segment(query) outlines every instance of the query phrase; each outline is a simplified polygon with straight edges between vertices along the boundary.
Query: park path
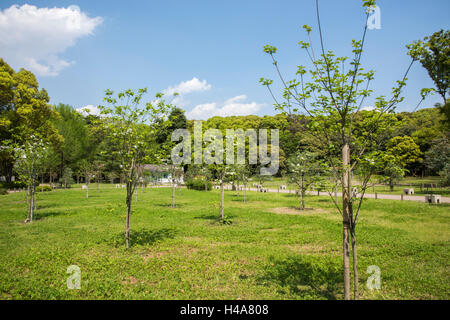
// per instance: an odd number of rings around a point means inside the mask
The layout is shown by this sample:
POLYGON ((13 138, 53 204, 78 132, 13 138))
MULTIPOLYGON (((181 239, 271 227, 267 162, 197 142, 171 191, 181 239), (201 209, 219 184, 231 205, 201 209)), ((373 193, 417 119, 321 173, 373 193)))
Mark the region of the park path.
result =
MULTIPOLYGON (((385 194, 370 194, 365 193, 364 198, 375 199, 399 200, 401 200, 425 202, 425 196, 423 195, 417 196, 419 195, 403 195, 403 200, 401 195, 385 194)), ((295 193, 295 190, 286 190, 270 189, 266 188, 268 192, 285 193, 295 193)), ((441 197, 441 203, 450 203, 450 197, 441 197)), ((307 194, 313 195, 317 195, 318 193, 317 191, 307 191, 307 194)), ((319 192, 320 196, 329 196, 329 192, 319 192)), ((258 188, 248 188, 247 191, 258 191, 258 188)), ((342 192, 337 192, 337 196, 340 197, 342 196, 342 192)), ((334 196, 336 195, 333 193, 331 194, 334 196)), ((230 188, 231 190, 231 185, 230 188)))

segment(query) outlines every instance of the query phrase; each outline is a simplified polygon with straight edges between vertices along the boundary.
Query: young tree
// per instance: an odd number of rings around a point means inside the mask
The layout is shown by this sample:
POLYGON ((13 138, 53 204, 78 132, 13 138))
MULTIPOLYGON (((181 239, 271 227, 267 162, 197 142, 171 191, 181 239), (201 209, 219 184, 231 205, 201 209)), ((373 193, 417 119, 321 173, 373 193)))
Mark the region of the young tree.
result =
POLYGON ((54 147, 50 146, 43 160, 42 167, 42 173, 43 177, 47 172, 49 176, 49 183, 52 188, 53 186, 53 181, 57 176, 58 167, 59 163, 59 156, 54 147))
MULTIPOLYGON (((363 6, 366 11, 366 19, 361 40, 352 40, 352 46, 353 58, 349 61, 349 57, 336 57, 333 52, 325 50, 319 12, 319 1, 316 0, 316 12, 320 41, 320 55, 316 54, 311 38, 312 27, 304 25, 308 38, 308 42, 299 41, 301 48, 305 50, 311 64, 309 74, 304 66, 299 66, 296 73, 296 78, 290 81, 285 80, 280 70, 275 56, 277 48, 270 45, 264 46, 264 51, 270 55, 284 89, 283 94, 283 103, 276 98, 271 88, 273 80, 261 78, 260 82, 267 87, 275 102, 275 108, 287 112, 295 112, 304 111, 310 118, 308 125, 311 132, 316 135, 316 143, 324 150, 326 163, 337 175, 339 184, 342 191, 342 204, 335 203, 337 209, 342 214, 343 224, 343 251, 344 299, 350 299, 351 284, 350 269, 350 236, 352 245, 354 285, 354 298, 358 300, 358 292, 359 284, 356 241, 356 227, 364 192, 356 198, 352 192, 352 172, 364 158, 369 158, 369 152, 374 141, 382 126, 386 113, 392 112, 397 104, 402 101, 401 94, 403 88, 406 84, 406 77, 414 61, 413 59, 403 77, 392 90, 392 97, 387 101, 384 95, 376 98, 374 107, 376 114, 368 123, 368 129, 366 134, 362 136, 356 134, 353 125, 355 116, 361 109, 366 98, 371 95, 370 84, 374 77, 374 71, 365 72, 360 63, 367 31, 367 22, 375 1, 363 1, 363 6), (340 161, 335 160, 340 154, 340 161), (354 209, 354 201, 358 201, 354 209)), ((366 189, 368 178, 363 181, 362 190, 366 189)), ((374 171, 366 170, 369 176, 374 171)), ((372 159, 368 159, 366 163, 371 163, 372 159)))
POLYGON ((248 165, 246 164, 236 164, 234 170, 236 172, 236 176, 239 181, 241 181, 244 187, 243 197, 243 201, 246 202, 247 200, 246 195, 246 191, 249 179, 250 175, 251 177, 251 172, 248 165))
POLYGON ((402 165, 400 158, 390 153, 386 153, 381 156, 380 167, 380 171, 382 178, 386 181, 389 186, 391 193, 394 189, 394 184, 403 178, 405 174, 408 170, 402 165))
POLYGON ((17 173, 22 181, 26 182, 28 193, 28 214, 25 223, 31 222, 33 221, 34 213, 36 206, 36 186, 38 175, 47 151, 48 151, 48 144, 41 139, 35 136, 31 136, 29 140, 23 145, 18 148, 15 148, 14 154, 16 159, 14 169, 17 173))
POLYGON ((291 157, 288 161, 288 167, 289 177, 290 181, 294 183, 298 186, 300 195, 300 210, 305 210, 305 202, 304 200, 307 189, 314 183, 318 183, 321 178, 321 165, 317 158, 317 155, 313 153, 305 151, 306 152, 299 152, 291 157))
POLYGON ((175 208, 175 189, 176 185, 180 183, 181 177, 183 174, 183 170, 181 166, 174 164, 170 164, 169 167, 170 172, 171 176, 172 192, 172 200, 171 207, 174 208, 175 208))
POLYGON ((97 193, 99 190, 99 185, 102 179, 103 172, 105 165, 105 164, 98 160, 93 162, 94 175, 96 179, 95 178, 97 185, 97 193))
POLYGON ((114 180, 118 177, 117 176, 116 172, 112 171, 109 171, 107 175, 109 179, 111 184, 114 184, 114 180))
POLYGON ((222 164, 215 164, 214 167, 215 175, 220 184, 220 219, 225 222, 225 216, 224 212, 225 208, 224 195, 224 186, 227 181, 229 181, 230 177, 234 176, 236 174, 235 173, 230 165, 222 164))
POLYGON ((147 93, 147 88, 134 91, 130 89, 120 92, 116 96, 112 90, 106 90, 104 101, 109 105, 105 106, 99 106, 101 113, 105 118, 102 123, 106 130, 107 136, 115 147, 114 154, 120 161, 120 169, 125 178, 126 186, 126 204, 127 208, 126 219, 126 230, 125 234, 126 248, 129 249, 130 235, 130 221, 132 201, 132 197, 138 182, 138 172, 137 168, 141 165, 146 156, 147 144, 150 139, 150 136, 155 134, 153 126, 155 120, 167 113, 168 107, 162 98, 164 94, 158 93, 154 102, 143 104, 142 100, 143 95, 147 93))
POLYGON ((79 169, 85 179, 86 193, 86 197, 88 200, 89 196, 89 187, 91 179, 93 178, 95 173, 95 169, 93 165, 90 161, 84 159, 80 161, 79 165, 79 169))
POLYGON ((63 173, 63 174, 61 178, 61 183, 64 187, 65 190, 72 182, 73 184, 73 172, 71 168, 67 167, 65 167, 63 173))
POLYGON ((200 165, 199 172, 199 176, 200 174, 203 178, 205 186, 205 191, 208 191, 208 185, 212 177, 212 175, 211 170, 210 170, 208 165, 204 164, 202 165, 200 165))

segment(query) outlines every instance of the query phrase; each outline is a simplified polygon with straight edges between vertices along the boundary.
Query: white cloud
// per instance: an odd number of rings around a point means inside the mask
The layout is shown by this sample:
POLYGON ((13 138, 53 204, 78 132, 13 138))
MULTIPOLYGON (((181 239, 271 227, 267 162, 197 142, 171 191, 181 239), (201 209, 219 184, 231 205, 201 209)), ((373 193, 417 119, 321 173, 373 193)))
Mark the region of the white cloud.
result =
POLYGON ((198 78, 194 77, 191 80, 183 81, 178 84, 174 86, 170 86, 166 89, 162 91, 165 95, 167 99, 167 101, 179 107, 185 107, 189 105, 190 101, 185 98, 185 95, 194 92, 201 92, 205 91, 210 90, 212 86, 205 80, 200 81, 198 78), (175 92, 179 94, 171 100, 170 99, 175 92))
POLYGON ((14 5, 0 12, 0 44, 2 57, 10 64, 15 67, 23 67, 32 71, 41 76, 57 76, 61 70, 73 64, 75 61, 66 61, 58 56, 68 48, 74 45, 79 38, 93 34, 94 29, 103 21, 101 17, 90 18, 76 6, 70 6, 66 8, 40 8, 26 4, 21 6, 14 5))
POLYGON ((100 109, 97 107, 93 105, 87 105, 85 106, 75 110, 84 116, 91 115, 99 116, 100 114, 100 109))
MULTIPOLYGON (((214 116, 221 116, 223 117, 236 115, 237 116, 254 114, 258 112, 262 105, 254 102, 247 103, 243 102, 247 99, 247 95, 238 95, 227 100, 220 106, 215 102, 200 104, 196 105, 192 110, 186 113, 187 119, 204 120, 214 116)), ((169 96, 175 93, 180 94, 172 100, 172 104, 182 107, 186 107, 189 103, 189 101, 185 99, 185 95, 194 92, 200 92, 209 90, 213 87, 204 80, 201 81, 195 77, 190 80, 181 82, 177 85, 169 87, 163 91, 164 94, 169 96)))
POLYGON ((232 104, 236 103, 235 102, 244 100, 248 97, 245 95, 238 95, 240 96, 236 96, 227 100, 226 99, 225 105, 232 104))
POLYGON ((191 111, 187 112, 186 116, 188 119, 197 120, 205 120, 215 115, 216 115, 217 111, 216 103, 207 103, 205 104, 201 104, 194 107, 191 111))
POLYGON ((193 92, 206 91, 210 89, 211 89, 211 85, 207 83, 206 79, 202 81, 195 77, 190 80, 182 82, 175 86, 171 86, 164 90, 163 93, 167 95, 171 95, 175 93, 175 92, 180 94, 180 95, 189 93, 193 92))
POLYGON ((216 116, 220 116, 224 117, 229 116, 243 116, 257 113, 260 109, 262 105, 255 102, 247 103, 242 103, 242 101, 246 99, 246 95, 240 95, 226 100, 222 107, 218 108, 216 102, 210 103, 197 105, 190 111, 186 115, 188 119, 205 120, 211 117, 216 116))
POLYGON ((373 106, 365 106, 360 109, 362 111, 371 111, 375 109, 373 106))

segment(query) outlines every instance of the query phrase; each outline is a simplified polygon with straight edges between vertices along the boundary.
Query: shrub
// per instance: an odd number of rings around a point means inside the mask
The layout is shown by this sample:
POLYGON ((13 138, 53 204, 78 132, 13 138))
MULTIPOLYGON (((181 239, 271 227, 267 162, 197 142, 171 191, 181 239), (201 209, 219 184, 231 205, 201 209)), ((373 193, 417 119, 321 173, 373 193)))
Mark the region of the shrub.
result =
POLYGON ((27 187, 25 183, 21 181, 12 181, 10 182, 0 182, 0 188, 9 189, 20 189, 25 188, 27 187))
POLYGON ((44 186, 40 186, 36 187, 36 192, 43 192, 52 191, 52 188, 51 187, 47 185, 42 185, 44 186))
POLYGON ((4 195, 8 194, 7 189, 6 188, 0 187, 0 195, 4 195))
MULTIPOLYGON (((185 182, 187 188, 190 189, 202 191, 205 191, 205 181, 201 179, 190 179, 185 182)), ((212 183, 208 181, 207 184, 207 189, 208 191, 212 189, 212 183)))

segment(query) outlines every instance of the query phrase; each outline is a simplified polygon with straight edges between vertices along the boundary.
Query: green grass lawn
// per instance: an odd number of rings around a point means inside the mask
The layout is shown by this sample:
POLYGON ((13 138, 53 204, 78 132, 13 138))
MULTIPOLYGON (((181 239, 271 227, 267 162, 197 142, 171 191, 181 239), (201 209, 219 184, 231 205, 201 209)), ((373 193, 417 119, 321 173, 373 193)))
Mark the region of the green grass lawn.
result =
MULTIPOLYGON (((226 192, 226 213, 232 221, 232 225, 220 225, 217 219, 219 212, 219 193, 185 190, 177 191, 176 209, 170 208, 171 189, 166 188, 139 190, 138 201, 134 202, 131 220, 132 234, 132 246, 128 251, 124 249, 125 207, 125 191, 102 185, 99 193, 92 184, 89 200, 81 188, 48 192, 38 195, 38 209, 35 222, 25 225, 26 209, 24 192, 0 196, 0 299, 341 299, 343 294, 341 246, 342 228, 340 218, 327 197, 309 196, 306 200, 307 207, 314 209, 299 214, 294 208, 298 199, 292 194, 277 194, 248 193, 249 202, 245 203, 231 191, 226 192), (68 290, 66 285, 68 265, 78 265, 81 270, 81 290, 68 290)), ((366 299, 450 299, 449 247, 450 206, 444 204, 437 206, 409 201, 365 200, 358 225, 361 295, 366 299), (381 270, 381 289, 372 291, 366 289, 367 269, 371 265, 377 265, 381 270)))

